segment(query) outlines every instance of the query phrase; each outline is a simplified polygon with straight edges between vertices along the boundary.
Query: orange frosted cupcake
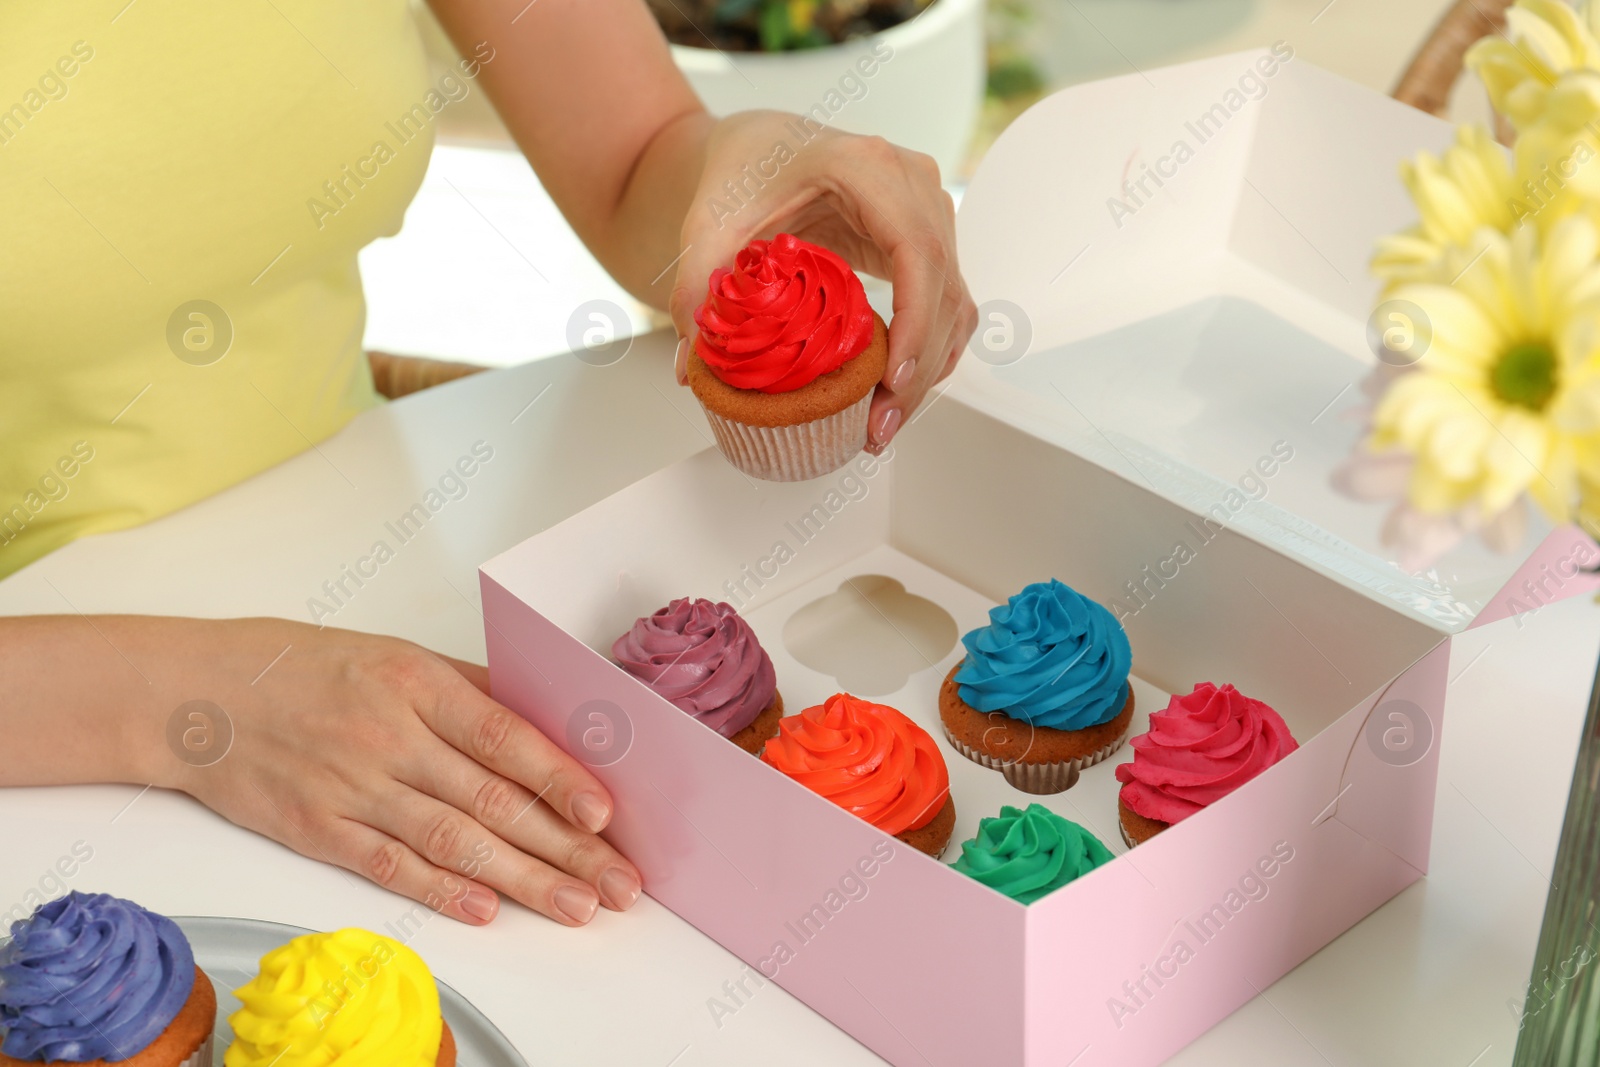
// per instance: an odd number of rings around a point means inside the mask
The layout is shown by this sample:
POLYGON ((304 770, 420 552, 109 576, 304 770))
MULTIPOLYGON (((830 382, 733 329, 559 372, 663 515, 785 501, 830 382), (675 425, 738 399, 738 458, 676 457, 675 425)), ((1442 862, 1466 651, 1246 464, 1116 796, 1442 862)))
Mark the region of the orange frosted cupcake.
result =
POLYGON ((688 381, 707 416, 722 452, 734 466, 754 477, 776 481, 797 481, 820 477, 844 465, 867 444, 870 401, 888 363, 886 324, 869 307, 860 280, 838 255, 785 233, 769 241, 755 240, 736 256, 734 271, 718 268, 710 278, 707 298, 694 314, 699 330, 686 361, 688 381))
POLYGON ((931 736, 896 709, 840 693, 820 705, 779 721, 779 736, 767 742, 760 758, 810 789, 918 850, 938 858, 949 843, 956 817, 945 762, 931 736))

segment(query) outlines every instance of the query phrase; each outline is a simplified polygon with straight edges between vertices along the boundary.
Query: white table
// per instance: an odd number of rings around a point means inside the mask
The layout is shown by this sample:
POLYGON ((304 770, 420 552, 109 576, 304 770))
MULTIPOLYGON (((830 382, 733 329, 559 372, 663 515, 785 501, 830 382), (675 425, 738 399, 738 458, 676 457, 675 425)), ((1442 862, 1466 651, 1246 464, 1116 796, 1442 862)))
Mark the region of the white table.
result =
MULTIPOLYGON (((464 499, 450 504, 336 616, 334 625, 394 633, 481 663, 483 640, 474 568, 492 554, 647 472, 705 447, 704 426, 692 398, 671 384, 669 337, 640 337, 624 361, 601 370, 565 356, 469 379, 366 414, 329 442, 213 499, 140 529, 78 542, 0 584, 0 612, 144 612, 221 616, 257 613, 307 619, 306 601, 480 438, 496 449, 464 499)), ((1600 629, 1600 609, 1582 598, 1458 639, 1442 751, 1432 873, 1173 1059, 1181 1067, 1355 1065, 1478 1067, 1509 1063, 1515 1025, 1506 1004, 1528 976, 1600 629)), ((535 1064, 868 1064, 877 1058, 782 990, 770 985, 718 1029, 705 1004, 742 966, 736 958, 646 897, 626 915, 602 911, 587 929, 566 929, 511 904, 486 930, 433 919, 413 943, 439 975, 479 1005, 535 1064)), ((252 916, 326 930, 352 924, 378 928, 410 909, 403 900, 227 823, 185 796, 127 786, 0 791, 0 911, 8 910, 80 839, 95 852, 70 886, 127 896, 166 913, 252 916)))

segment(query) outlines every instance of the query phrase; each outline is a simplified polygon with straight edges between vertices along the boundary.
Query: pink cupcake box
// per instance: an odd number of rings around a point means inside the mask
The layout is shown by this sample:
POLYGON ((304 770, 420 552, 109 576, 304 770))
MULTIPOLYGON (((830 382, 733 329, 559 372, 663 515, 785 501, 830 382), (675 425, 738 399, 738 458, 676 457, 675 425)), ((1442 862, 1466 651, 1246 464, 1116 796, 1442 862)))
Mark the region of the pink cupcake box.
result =
MULTIPOLYGON (((1431 577, 1405 575, 1377 540, 1384 508, 1340 499, 1327 482, 1360 430, 1344 416, 1371 361, 1361 337, 1373 293, 1363 268, 1373 237, 1406 224, 1411 211, 1393 171, 1400 157, 1448 143, 1448 126, 1266 50, 1076 87, 1040 103, 1000 138, 967 192, 960 214, 963 264, 992 334, 882 460, 865 456, 815 482, 752 483, 710 449, 653 475, 490 560, 480 572, 493 694, 593 767, 620 804, 608 836, 641 867, 650 894, 743 960, 746 992, 775 981, 894 1064, 1158 1065, 1426 872, 1451 634, 1595 588, 1600 548, 1574 528, 1535 531, 1526 558, 1500 558, 1466 545, 1431 577), (1132 758, 1126 747, 1060 795, 1032 798, 952 751, 938 727, 937 685, 963 651, 954 638, 1027 583, 1052 576, 1107 605, 1122 619, 1134 651, 1135 734, 1168 697, 1201 681, 1230 682, 1282 712, 1301 747, 1234 793, 1130 852, 1117 836, 1115 766, 1132 758), (686 594, 735 603, 772 657, 790 714, 859 683, 930 730, 949 765, 961 842, 1004 803, 1039 801, 1095 832, 1117 858, 1028 907, 900 844, 750 757, 610 664, 608 648, 634 619, 686 594), (1136 206, 1120 184, 1186 137, 1194 150, 1136 206), (1184 124, 1212 114, 1203 144, 1184 124)), ((739 1010, 723 989, 706 990, 708 1009, 739 1010)))

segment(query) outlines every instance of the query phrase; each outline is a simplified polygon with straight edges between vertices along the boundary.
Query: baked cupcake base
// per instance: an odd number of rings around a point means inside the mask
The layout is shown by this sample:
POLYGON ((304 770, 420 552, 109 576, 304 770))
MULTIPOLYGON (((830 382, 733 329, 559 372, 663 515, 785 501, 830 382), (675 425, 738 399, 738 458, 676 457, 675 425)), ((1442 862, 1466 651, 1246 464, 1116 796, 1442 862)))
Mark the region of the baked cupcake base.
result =
POLYGON ((944 804, 931 821, 921 827, 894 835, 900 841, 937 859, 943 855, 951 839, 956 820, 956 813, 952 797, 947 796, 944 804))
MULTIPOLYGON (((213 1067, 213 1035, 217 1005, 214 987, 203 971, 197 966, 194 986, 187 1001, 165 1030, 150 1044, 130 1057, 116 1060, 75 1061, 72 1067, 213 1067)), ((17 1060, 0 1052, 0 1067, 37 1067, 41 1061, 17 1060)))
POLYGON ((453 1034, 447 1022, 442 1021, 442 1033, 440 1049, 436 1061, 436 1067, 455 1067, 457 1059, 457 1049, 453 1034))
POLYGON ((1119 796, 1118 802, 1119 820, 1119 827, 1123 841, 1131 848, 1147 841, 1158 833, 1168 828, 1171 824, 1143 816, 1129 808, 1119 796))
POLYGON ((771 481, 800 481, 821 477, 845 465, 866 446, 868 438, 868 414, 873 394, 888 365, 887 327, 874 312, 874 333, 866 349, 834 370, 793 391, 773 394, 731 386, 720 380, 692 346, 687 361, 688 383, 700 402, 721 451, 731 464, 750 476, 771 481))
POLYGON ((961 699, 955 677, 964 660, 954 666, 944 680, 939 693, 940 716, 946 737, 956 750, 974 762, 1002 773, 1009 785, 1036 796, 1062 792, 1075 785, 1082 770, 1112 756, 1126 741, 1136 703, 1131 685, 1125 707, 1110 721, 1080 730, 1062 730, 1036 726, 997 712, 980 712, 961 699))
POLYGON ((727 739, 753 755, 759 755, 767 740, 777 736, 779 728, 779 721, 783 715, 783 704, 781 693, 775 692, 772 703, 765 709, 747 726, 727 739))

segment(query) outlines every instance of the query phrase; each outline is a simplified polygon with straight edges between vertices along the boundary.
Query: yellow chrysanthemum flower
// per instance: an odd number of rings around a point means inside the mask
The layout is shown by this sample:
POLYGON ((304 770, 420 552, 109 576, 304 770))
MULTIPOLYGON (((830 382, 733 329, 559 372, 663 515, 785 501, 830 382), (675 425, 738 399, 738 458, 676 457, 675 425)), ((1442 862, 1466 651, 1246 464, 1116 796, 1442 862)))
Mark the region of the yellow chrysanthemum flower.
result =
POLYGON ((1401 177, 1417 207, 1420 220, 1412 229, 1380 239, 1370 268, 1390 287, 1417 282, 1449 280, 1453 273, 1440 278, 1450 248, 1467 246, 1476 232, 1485 227, 1508 232, 1515 223, 1512 206, 1518 190, 1503 150, 1483 128, 1462 126, 1457 131, 1457 141, 1441 158, 1425 152, 1401 164, 1401 177))
POLYGON ((1401 285, 1425 282, 1450 282, 1471 259, 1467 248, 1477 231, 1487 227, 1507 234, 1528 223, 1545 235, 1573 214, 1587 214, 1600 225, 1600 72, 1584 71, 1565 75, 1562 84, 1547 97, 1546 117, 1520 134, 1511 160, 1483 127, 1459 127, 1455 144, 1440 157, 1425 152, 1401 164, 1401 177, 1418 209, 1418 223, 1408 230, 1379 239, 1371 265, 1372 272, 1385 283, 1385 300, 1401 285))
POLYGON ((1519 132, 1538 121, 1544 110, 1544 97, 1567 71, 1600 68, 1600 4, 1586 0, 1576 9, 1561 0, 1519 0, 1507 12, 1507 29, 1504 36, 1490 35, 1475 43, 1465 54, 1464 64, 1476 73, 1485 86, 1495 109, 1507 117, 1519 132))
POLYGON ((1600 133, 1600 71, 1582 70, 1563 74, 1555 87, 1545 94, 1541 117, 1519 133, 1514 150, 1511 212, 1516 223, 1531 222, 1547 234, 1561 220, 1579 211, 1600 217, 1600 133))
POLYGON ((1421 307, 1432 324, 1432 342, 1413 371, 1399 375, 1383 394, 1374 412, 1370 449, 1378 454, 1397 450, 1414 457, 1407 490, 1411 507, 1426 516, 1468 511, 1487 521, 1501 514, 1525 492, 1554 520, 1567 520, 1577 502, 1579 473, 1600 482, 1600 403, 1600 235, 1588 217, 1578 216, 1558 224, 1542 245, 1534 227, 1524 227, 1511 237, 1485 229, 1474 237, 1475 262, 1452 285, 1431 283, 1402 286, 1393 295, 1421 307))

